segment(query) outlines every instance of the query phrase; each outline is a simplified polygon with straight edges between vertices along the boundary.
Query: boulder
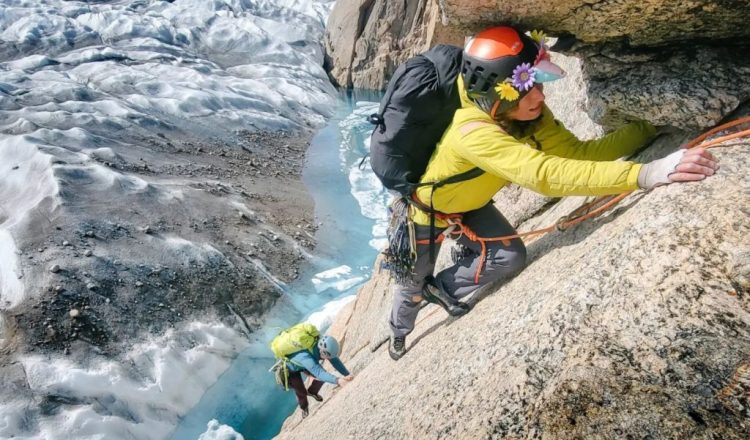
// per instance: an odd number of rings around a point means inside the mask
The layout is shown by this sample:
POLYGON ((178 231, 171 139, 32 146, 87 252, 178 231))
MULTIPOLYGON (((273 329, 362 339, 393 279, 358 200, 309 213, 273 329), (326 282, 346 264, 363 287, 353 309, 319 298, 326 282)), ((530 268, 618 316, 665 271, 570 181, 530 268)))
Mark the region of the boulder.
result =
POLYGON ((608 44, 573 47, 576 53, 584 59, 584 70, 588 80, 589 103, 588 112, 593 119, 607 126, 613 126, 636 117, 647 120, 658 126, 668 125, 690 130, 713 126, 750 98, 750 47, 741 48, 730 45, 700 44, 672 45, 668 47, 641 49, 636 53, 623 42, 608 44))
MULTIPOLYGON (((382 89, 386 86, 387 80, 400 62, 412 56, 427 50, 436 41, 451 41, 451 38, 443 35, 444 29, 439 19, 439 11, 436 0, 412 0, 404 2, 395 2, 383 0, 349 0, 337 2, 328 19, 325 38, 326 60, 332 79, 337 85, 347 88, 382 89)), ((462 42, 455 39, 454 44, 462 42)))
POLYGON ((692 0, 688 2, 676 2, 665 0, 649 0, 637 2, 618 0, 564 0, 551 3, 544 0, 527 0, 523 2, 506 2, 498 0, 444 0, 440 2, 443 20, 449 25, 475 31, 489 24, 509 22, 528 27, 540 27, 557 34, 568 33, 587 43, 601 42, 617 39, 627 39, 632 46, 659 46, 671 43, 681 43, 687 40, 740 40, 750 35, 750 31, 744 24, 743 14, 750 6, 747 1, 718 2, 707 0, 692 0))
POLYGON ((394 70, 402 61, 439 43, 461 45, 465 38, 489 26, 501 23, 511 23, 525 29, 541 29, 562 39, 558 48, 581 58, 591 100, 585 108, 594 120, 609 127, 634 118, 646 119, 657 125, 668 125, 688 130, 695 130, 714 125, 750 98, 750 45, 747 38, 750 32, 743 22, 750 9, 749 1, 719 2, 700 0, 681 2, 658 0, 631 2, 616 0, 566 0, 552 4, 541 0, 514 2, 454 0, 422 0, 402 2, 388 2, 384 0, 351 0, 337 2, 330 17, 325 39, 332 75, 340 86, 374 89, 383 89, 394 70))

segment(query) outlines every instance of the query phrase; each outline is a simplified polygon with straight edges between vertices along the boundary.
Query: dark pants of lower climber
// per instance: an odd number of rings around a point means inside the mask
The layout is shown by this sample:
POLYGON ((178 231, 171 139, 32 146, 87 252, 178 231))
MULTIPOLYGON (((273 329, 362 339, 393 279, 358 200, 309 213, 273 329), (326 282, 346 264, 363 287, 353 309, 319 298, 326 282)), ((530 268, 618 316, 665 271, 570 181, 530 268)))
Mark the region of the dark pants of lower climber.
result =
MULTIPOLYGON (((293 388, 300 408, 304 410, 308 408, 308 392, 311 394, 318 394, 324 383, 324 382, 314 379, 309 388, 306 388, 301 372, 291 372, 290 370, 288 378, 288 383, 291 388, 293 388)), ((312 377, 308 372, 307 374, 312 377)))
MULTIPOLYGON (((501 242, 486 242, 486 259, 480 273, 479 281, 475 282, 475 275, 481 264, 481 243, 470 240, 464 235, 456 241, 468 251, 451 266, 446 268, 435 276, 438 286, 456 298, 461 298, 469 294, 481 286, 498 280, 510 278, 522 271, 526 264, 526 249, 521 239, 512 239, 508 247, 501 242)), ((426 277, 434 272, 434 263, 430 261, 429 244, 417 245, 417 260, 412 278, 394 286, 394 300, 390 320, 390 326, 395 337, 405 336, 412 331, 418 314, 422 288, 426 277)), ((497 237, 517 233, 500 212, 491 203, 479 209, 465 213, 462 222, 480 237, 497 237)), ((417 240, 429 239, 430 230, 429 226, 416 225, 417 240)), ((435 242, 435 255, 441 246, 435 242)), ((436 228, 436 237, 444 230, 436 228)))

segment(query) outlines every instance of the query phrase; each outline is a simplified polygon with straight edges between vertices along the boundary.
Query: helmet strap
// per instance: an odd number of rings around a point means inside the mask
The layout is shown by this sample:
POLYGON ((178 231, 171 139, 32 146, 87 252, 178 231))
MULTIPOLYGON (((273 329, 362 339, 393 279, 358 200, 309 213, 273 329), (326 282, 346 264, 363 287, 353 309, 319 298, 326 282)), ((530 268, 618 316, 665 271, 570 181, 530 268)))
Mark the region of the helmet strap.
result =
POLYGON ((493 105, 490 112, 490 116, 494 121, 497 110, 500 106, 500 99, 497 99, 493 105))

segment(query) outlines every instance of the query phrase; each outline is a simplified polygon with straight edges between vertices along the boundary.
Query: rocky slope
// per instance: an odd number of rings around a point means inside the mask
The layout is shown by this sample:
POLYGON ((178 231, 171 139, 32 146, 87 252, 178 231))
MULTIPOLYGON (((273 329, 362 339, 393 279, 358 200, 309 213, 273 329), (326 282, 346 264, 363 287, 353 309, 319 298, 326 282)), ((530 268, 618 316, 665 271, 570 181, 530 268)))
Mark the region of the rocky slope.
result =
POLYGON ((313 202, 300 179, 305 152, 315 131, 332 113, 337 95, 322 67, 321 37, 332 2, 238 2, 233 0, 161 2, 4 0, 0 14, 0 438, 165 438, 250 341, 248 337, 280 299, 314 244, 313 202))
MULTIPOLYGON (((702 182, 664 187, 633 193, 607 214, 564 232, 554 232, 528 243, 529 267, 507 283, 487 286, 468 300, 475 306, 470 314, 455 320, 433 305, 422 310, 415 330, 407 340, 408 353, 396 363, 387 355, 388 317, 391 305, 389 274, 377 271, 329 331, 344 341, 343 359, 357 377, 342 389, 324 389, 326 401, 312 407, 311 415, 303 421, 297 413, 288 420, 278 439, 351 438, 536 438, 559 439, 596 438, 701 438, 744 439, 750 435, 748 400, 750 393, 750 207, 750 181, 744 171, 750 161, 750 141, 742 138, 714 150, 722 163, 718 174, 702 182)), ((576 60, 557 58, 573 73, 566 81, 544 89, 555 114, 581 138, 596 136, 604 129, 593 122, 615 122, 595 110, 591 121, 579 110, 596 108, 610 85, 591 76, 591 59, 583 58, 581 74, 576 74, 576 60)), ((581 206, 583 198, 544 199, 515 188, 505 188, 495 200, 521 232, 549 225, 581 206)), ((654 112, 680 107, 665 123, 686 127, 750 113, 742 87, 732 84, 736 102, 711 114, 709 98, 697 108, 676 89, 662 83, 673 99, 645 115, 660 123, 654 112)), ((489 22, 502 15, 555 28, 532 13, 512 15, 517 5, 496 6, 494 2, 445 2, 440 2, 444 23, 451 23, 462 11, 489 22)), ((697 132, 662 129, 662 135, 635 158, 642 162, 663 156, 691 138, 697 132)), ((616 70, 607 77, 627 94, 657 99, 648 85, 621 84, 616 70)), ((701 68, 698 55, 675 74, 678 81, 694 81, 690 72, 701 68)), ((623 2, 602 2, 582 7, 574 11, 606 9, 623 2)), ((454 31, 480 27, 478 20, 457 21, 454 31)), ((642 34, 636 40, 645 47, 657 38, 642 34)), ((658 13, 646 13, 641 22, 656 21, 658 13)), ((654 26, 653 34, 665 39, 664 27, 654 26)), ((634 31, 625 19, 621 36, 634 31)), ((441 252, 440 264, 447 264, 448 252, 441 252)), ((563 4, 550 9, 556 14, 568 7, 563 4)), ((640 106, 630 106, 628 112, 638 115, 640 106)), ((368 1, 371 13, 381 3, 368 1)))
MULTIPOLYGON (((310 136, 301 134, 255 132, 238 135, 236 143, 171 141, 165 150, 123 152, 94 166, 110 168, 121 174, 114 183, 126 192, 114 201, 107 185, 94 173, 73 170, 66 164, 55 165, 54 172, 62 188, 58 196, 40 204, 14 231, 15 253, 4 262, 12 266, 26 297, 14 305, 13 291, 4 290, 5 307, 0 310, 0 400, 5 405, 1 431, 34 435, 44 419, 58 417, 71 408, 78 408, 85 417, 153 421, 149 405, 139 406, 122 383, 132 380, 155 405, 165 405, 158 418, 159 431, 145 430, 138 438, 164 438, 178 421, 174 413, 184 414, 248 341, 247 337, 282 293, 280 285, 293 280, 314 240, 313 206, 299 175, 310 136), (161 391, 140 383, 160 382, 161 391), (136 185, 141 179, 160 184, 136 185), (94 367, 109 361, 108 367, 94 367)), ((28 164, 20 161, 11 172, 27 173, 28 164)))
POLYGON ((591 100, 588 111, 596 121, 611 126, 625 119, 640 118, 649 120, 658 125, 669 125, 692 129, 711 126, 750 97, 750 55, 749 30, 742 22, 750 9, 749 1, 716 2, 709 0, 682 2, 651 0, 643 2, 567 0, 551 3, 541 0, 520 2, 452 0, 412 0, 404 2, 391 2, 384 0, 342 0, 337 2, 328 22, 326 47, 331 76, 343 87, 383 88, 394 69, 401 61, 438 43, 462 44, 465 37, 490 25, 507 22, 529 29, 542 29, 554 36, 562 37, 558 49, 583 58, 591 100))
POLYGON ((281 133, 245 133, 233 144, 165 141, 154 144, 165 149, 158 160, 138 151, 141 160, 121 154, 114 158, 100 158, 101 165, 135 176, 160 179, 168 186, 188 181, 185 190, 193 193, 189 204, 179 196, 165 197, 160 189, 146 187, 119 201, 108 200, 111 194, 95 192, 84 201, 80 196, 91 177, 69 173, 62 167, 56 170, 62 186, 62 199, 52 213, 39 209, 16 236, 18 275, 26 291, 36 292, 32 299, 3 312, 5 326, 16 328, 11 338, 1 331, 0 348, 13 345, 27 352, 52 350, 68 352, 72 346, 115 354, 125 346, 120 343, 147 329, 158 333, 189 316, 208 313, 217 314, 239 328, 248 327, 248 322, 236 321, 237 315, 247 316, 251 325, 281 294, 273 280, 289 281, 296 277, 296 268, 306 246, 311 246, 311 238, 301 235, 303 225, 312 232, 312 204, 299 178, 308 137, 281 133), (96 219, 81 207, 92 204, 98 207, 96 219), (188 242, 205 240, 217 246, 196 247, 188 242), (289 189, 282 194, 275 190, 280 184, 289 189), (121 202, 130 204, 132 208, 123 212, 121 202))
MULTIPOLYGON (((707 438, 740 439, 750 434, 748 399, 750 392, 750 260, 748 180, 744 171, 750 162, 750 142, 744 139, 716 150, 723 166, 717 175, 698 184, 673 185, 633 194, 608 214, 568 231, 551 233, 529 244, 529 267, 510 282, 480 291, 470 301, 476 304, 472 312, 456 321, 432 305, 423 310, 414 333, 407 339, 408 354, 396 363, 387 355, 387 319, 391 300, 387 273, 377 272, 331 330, 344 341, 344 360, 357 377, 352 383, 335 392, 304 421, 297 414, 288 421, 279 439, 348 438, 707 438)), ((549 224, 582 204, 581 198, 565 199, 518 227, 527 230, 549 224)), ((684 138, 662 137, 645 154, 658 155, 679 144, 684 138)))

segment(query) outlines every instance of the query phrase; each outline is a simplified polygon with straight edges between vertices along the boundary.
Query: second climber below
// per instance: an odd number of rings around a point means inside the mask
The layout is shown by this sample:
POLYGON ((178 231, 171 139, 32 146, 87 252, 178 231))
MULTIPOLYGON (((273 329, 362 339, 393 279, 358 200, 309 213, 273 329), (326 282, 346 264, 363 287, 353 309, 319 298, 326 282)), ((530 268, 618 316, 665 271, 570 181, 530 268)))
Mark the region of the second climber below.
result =
MULTIPOLYGON (((430 160, 421 182, 435 182, 478 168, 485 172, 478 177, 446 185, 434 190, 428 186, 420 187, 413 196, 418 203, 444 214, 460 214, 462 223, 480 237, 497 237, 516 234, 515 230, 492 203, 492 196, 510 182, 548 196, 601 196, 677 182, 699 181, 718 170, 717 160, 705 149, 679 150, 661 159, 645 164, 616 160, 635 152, 655 135, 656 128, 648 122, 633 122, 597 140, 580 141, 560 123, 546 105, 542 83, 559 78, 565 73, 550 61, 543 35, 535 32, 528 36, 511 27, 497 26, 483 31, 469 40, 464 47, 461 73, 456 80, 462 102, 430 160)), ((390 324, 393 333, 388 352, 395 361, 406 352, 406 336, 413 330, 422 299, 441 304, 451 315, 458 316, 468 311, 468 305, 459 300, 484 285, 497 280, 512 278, 526 266, 526 250, 522 240, 488 241, 483 253, 482 244, 463 235, 457 241, 466 251, 455 263, 433 276, 434 265, 427 242, 436 240, 449 224, 437 217, 430 228, 431 216, 428 211, 412 207, 410 216, 414 223, 417 241, 416 260, 411 276, 395 285, 390 324)))

